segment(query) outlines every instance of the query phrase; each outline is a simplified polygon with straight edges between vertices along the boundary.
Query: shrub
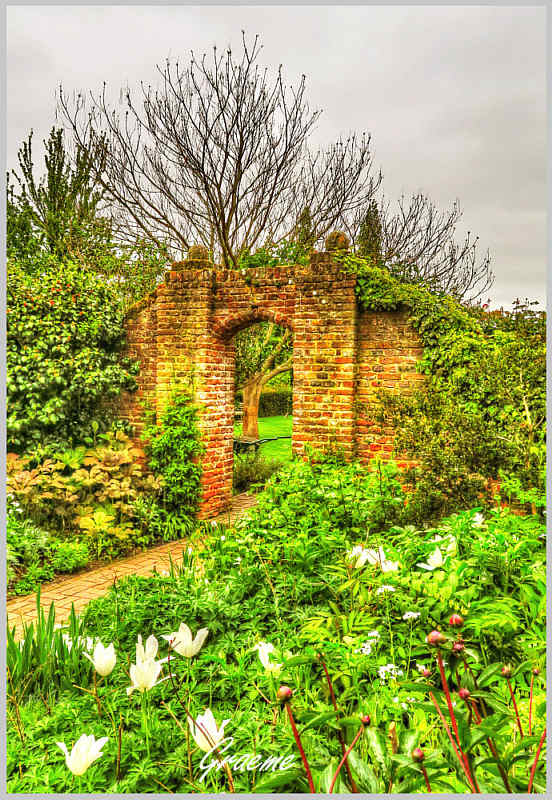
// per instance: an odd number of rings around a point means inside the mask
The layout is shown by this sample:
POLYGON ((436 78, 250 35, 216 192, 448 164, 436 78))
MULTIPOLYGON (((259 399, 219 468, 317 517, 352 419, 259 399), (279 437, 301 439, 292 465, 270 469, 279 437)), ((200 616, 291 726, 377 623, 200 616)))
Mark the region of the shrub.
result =
POLYGON ((271 459, 265 458, 257 452, 234 456, 233 489, 235 493, 240 493, 254 487, 260 487, 276 472, 280 469, 283 463, 277 459, 271 459))
POLYGON ((69 452, 55 454, 56 458, 48 458, 34 466, 31 458, 9 454, 7 460, 8 490, 17 501, 27 518, 64 539, 74 536, 85 539, 97 557, 115 557, 135 547, 149 544, 153 539, 151 533, 137 531, 134 525, 135 519, 134 503, 141 495, 157 495, 161 484, 146 468, 144 451, 133 445, 127 436, 120 432, 101 435, 97 446, 87 450, 84 446, 69 452))
POLYGON ((143 436, 145 440, 149 466, 155 474, 162 478, 162 503, 167 511, 177 511, 181 517, 194 515, 199 501, 202 468, 199 458, 203 451, 198 424, 198 406, 193 403, 191 390, 180 388, 173 391, 169 402, 158 423, 147 426, 143 436))
POLYGON ((85 567, 89 562, 89 557, 88 548, 86 542, 70 541, 58 541, 54 542, 52 562, 52 566, 57 572, 66 573, 70 573, 85 567))
POLYGON ((20 453, 51 443, 64 448, 81 443, 93 433, 92 422, 105 431, 111 418, 109 401, 122 391, 135 388, 136 365, 120 355, 124 344, 123 313, 119 297, 114 287, 79 264, 61 262, 50 256, 37 256, 34 273, 30 273, 17 261, 9 260, 7 275, 7 441, 9 450, 20 453))
POLYGON ((423 472, 421 480, 429 490, 435 481, 438 495, 432 501, 436 514, 459 503, 465 506, 473 502, 475 486, 472 479, 497 478, 500 470, 516 474, 526 488, 543 486, 542 454, 545 435, 546 319, 544 314, 531 310, 531 304, 516 303, 512 313, 487 313, 481 308, 467 307, 446 294, 437 294, 421 286, 403 283, 386 270, 356 256, 337 256, 358 275, 356 290, 360 305, 367 310, 409 309, 411 324, 419 332, 425 352, 417 369, 428 375, 429 393, 418 393, 397 403, 382 391, 383 410, 388 422, 400 433, 395 445, 410 457, 420 461, 423 472), (438 453, 444 448, 454 451, 438 453))
MULTIPOLYGON (((268 387, 264 389, 260 397, 259 406, 259 417, 286 416, 292 414, 293 389, 287 385, 283 387, 268 387)), ((243 404, 243 393, 241 390, 236 393, 235 402, 243 404)))

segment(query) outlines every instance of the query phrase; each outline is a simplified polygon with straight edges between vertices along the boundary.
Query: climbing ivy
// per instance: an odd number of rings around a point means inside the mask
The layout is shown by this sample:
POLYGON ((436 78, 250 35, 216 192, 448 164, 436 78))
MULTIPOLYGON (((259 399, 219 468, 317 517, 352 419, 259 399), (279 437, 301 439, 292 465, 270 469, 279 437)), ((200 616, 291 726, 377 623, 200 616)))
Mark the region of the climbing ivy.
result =
POLYGON ((146 442, 146 452, 148 456, 148 464, 153 473, 161 477, 163 482, 162 493, 163 508, 167 511, 175 511, 182 517, 193 515, 197 509, 199 498, 202 470, 200 458, 205 449, 201 442, 198 421, 199 408, 193 401, 191 389, 179 387, 174 389, 166 408, 162 414, 158 423, 152 423, 145 428, 143 437, 146 442))
POLYGON ((419 334, 425 351, 417 369, 428 376, 427 388, 408 399, 382 393, 380 417, 391 420, 397 432, 396 447, 419 459, 421 468, 412 472, 411 479, 420 483, 420 498, 432 496, 433 510, 442 512, 449 502, 475 502, 490 478, 497 478, 499 474, 516 474, 525 487, 543 486, 544 474, 546 399, 546 323, 544 314, 531 310, 531 304, 516 303, 513 313, 487 312, 482 308, 467 306, 446 294, 434 292, 422 285, 401 282, 384 267, 376 266, 368 259, 348 253, 336 255, 345 269, 357 275, 356 293, 359 305, 369 311, 408 310, 411 323, 419 334))

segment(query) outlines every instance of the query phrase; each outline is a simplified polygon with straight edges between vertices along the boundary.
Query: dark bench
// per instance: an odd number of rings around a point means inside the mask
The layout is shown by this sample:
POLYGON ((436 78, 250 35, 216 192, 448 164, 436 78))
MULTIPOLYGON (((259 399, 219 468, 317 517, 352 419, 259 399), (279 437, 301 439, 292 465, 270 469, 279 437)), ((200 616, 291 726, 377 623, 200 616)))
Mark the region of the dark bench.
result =
POLYGON ((233 445, 233 452, 237 454, 246 452, 253 447, 256 453, 257 452, 261 444, 271 441, 286 439, 291 439, 291 436, 281 436, 277 437, 273 437, 260 439, 256 439, 249 437, 244 437, 234 438, 233 445))

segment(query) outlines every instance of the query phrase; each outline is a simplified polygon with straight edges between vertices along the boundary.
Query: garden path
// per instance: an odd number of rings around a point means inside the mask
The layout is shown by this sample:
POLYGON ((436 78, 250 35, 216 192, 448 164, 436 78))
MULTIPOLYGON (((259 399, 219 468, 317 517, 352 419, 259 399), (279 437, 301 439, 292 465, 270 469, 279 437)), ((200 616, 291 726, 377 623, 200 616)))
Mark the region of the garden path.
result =
MULTIPOLYGON (((175 564, 181 561, 184 540, 178 540, 153 547, 138 555, 116 561, 108 565, 44 584, 41 591, 41 607, 47 612, 53 601, 56 613, 56 622, 65 622, 68 618, 73 603, 77 614, 93 599, 107 593, 115 580, 130 575, 148 576, 154 569, 160 572, 169 568, 171 559, 175 564)), ((37 617, 35 593, 7 600, 8 625, 10 629, 15 626, 17 639, 22 637, 24 624, 35 621, 37 617)), ((244 515, 246 511, 257 503, 257 496, 244 493, 234 497, 231 508, 214 519, 210 523, 231 524, 244 515)))

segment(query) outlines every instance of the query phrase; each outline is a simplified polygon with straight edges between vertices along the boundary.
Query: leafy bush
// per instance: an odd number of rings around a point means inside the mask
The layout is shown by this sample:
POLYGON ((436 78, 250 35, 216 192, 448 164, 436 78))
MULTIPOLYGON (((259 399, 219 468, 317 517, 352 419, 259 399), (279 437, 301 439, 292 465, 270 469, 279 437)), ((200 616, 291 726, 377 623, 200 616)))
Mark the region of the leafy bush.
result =
POLYGON ((233 481, 233 489, 235 493, 240 493, 254 487, 261 486, 281 467, 283 463, 277 459, 269 459, 264 457, 258 452, 253 453, 249 452, 242 455, 235 454, 234 458, 233 481))
POLYGON ((7 448, 20 454, 40 446, 54 444, 65 449, 82 443, 93 434, 92 422, 104 431, 111 420, 110 401, 123 391, 135 388, 136 365, 120 355, 124 344, 123 313, 118 293, 99 276, 87 271, 81 264, 59 261, 50 256, 41 256, 35 265, 35 272, 29 273, 19 261, 9 260, 7 272, 7 448))
POLYGON ((166 408, 157 424, 149 425, 144 432, 149 466, 154 473, 162 478, 162 504, 167 511, 177 511, 180 517, 192 516, 195 512, 199 501, 201 474, 201 464, 199 458, 203 451, 198 424, 198 406, 193 403, 191 391, 185 389, 177 389, 173 393, 166 408))
MULTIPOLYGON (((268 387, 264 388, 259 400, 259 417, 266 417, 290 415, 292 411, 293 391, 291 387, 268 387)), ((243 393, 241 390, 236 393, 235 399, 236 403, 243 403, 243 393)))
POLYGON ((133 444, 126 435, 120 432, 99 435, 99 445, 87 450, 84 446, 64 453, 56 453, 54 458, 48 458, 34 466, 31 458, 9 454, 7 462, 8 490, 17 501, 25 516, 34 523, 65 539, 72 537, 86 540, 89 550, 99 557, 113 557, 129 551, 135 547, 149 544, 154 540, 151 533, 137 530, 135 526, 136 515, 134 504, 141 495, 157 496, 161 483, 145 468, 145 453, 133 444))
POLYGON ((71 573, 86 566, 89 561, 89 554, 86 542, 70 541, 56 541, 53 553, 52 561, 52 565, 57 572, 64 573, 71 573))
POLYGON ((381 392, 382 412, 398 432, 397 449, 418 460, 421 468, 415 479, 420 487, 420 499, 428 489, 432 497, 426 513, 437 513, 458 504, 470 505, 482 480, 498 478, 499 471, 517 475, 525 488, 543 487, 543 447, 545 439, 546 359, 546 319, 544 314, 531 310, 531 304, 516 303, 512 313, 487 313, 481 308, 466 307, 448 295, 434 293, 421 286, 401 282, 387 270, 357 256, 339 256, 346 268, 355 271, 358 276, 356 290, 360 306, 371 311, 405 309, 410 310, 410 321, 419 333, 424 347, 424 354, 418 368, 428 376, 429 390, 398 401, 381 392), (436 493, 430 490, 433 483, 437 485, 436 493))

